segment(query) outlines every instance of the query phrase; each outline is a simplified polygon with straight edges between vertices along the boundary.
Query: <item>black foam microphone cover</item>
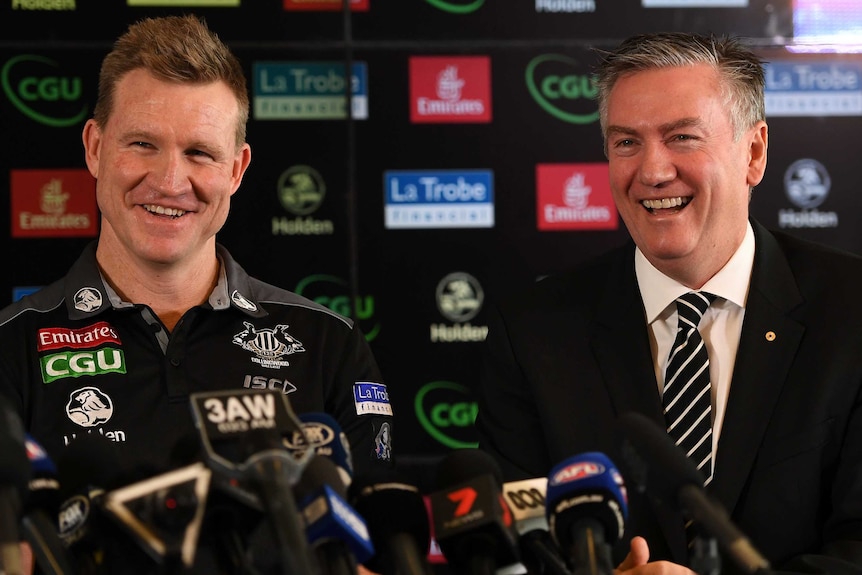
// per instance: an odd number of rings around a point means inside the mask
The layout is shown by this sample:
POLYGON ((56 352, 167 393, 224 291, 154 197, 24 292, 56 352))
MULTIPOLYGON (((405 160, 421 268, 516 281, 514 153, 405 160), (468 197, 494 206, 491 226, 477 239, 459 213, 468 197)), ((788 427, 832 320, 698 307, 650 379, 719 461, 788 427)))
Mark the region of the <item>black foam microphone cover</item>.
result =
POLYGON ((422 562, 430 547, 431 538, 428 512, 423 498, 416 487, 404 478, 402 474, 393 469, 388 469, 354 478, 350 488, 351 502, 355 509, 365 520, 377 553, 364 564, 369 570, 386 575, 396 571, 396 545, 404 547, 404 536, 412 540, 411 546, 422 556, 412 563, 422 562))

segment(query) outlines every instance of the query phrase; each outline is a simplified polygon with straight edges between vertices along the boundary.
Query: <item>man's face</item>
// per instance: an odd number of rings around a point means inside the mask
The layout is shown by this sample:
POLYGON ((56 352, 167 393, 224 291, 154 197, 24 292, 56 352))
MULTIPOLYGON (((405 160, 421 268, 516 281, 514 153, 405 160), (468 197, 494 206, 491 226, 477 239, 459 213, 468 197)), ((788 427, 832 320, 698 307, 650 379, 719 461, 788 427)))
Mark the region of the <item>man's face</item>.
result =
POLYGON ((101 131, 92 120, 85 126, 83 138, 89 171, 97 178, 97 202, 102 214, 100 249, 106 248, 114 254, 129 258, 129 263, 175 265, 206 255, 212 257, 216 233, 226 221, 232 194, 237 190, 250 160, 250 150, 247 144, 237 148, 235 140, 238 105, 230 90, 222 83, 190 85, 164 82, 141 70, 135 70, 123 77, 117 86, 113 112, 101 131))
POLYGON ((649 261, 664 273, 693 288, 699 288, 729 260, 743 239, 748 217, 749 189, 761 181, 766 163, 767 128, 763 122, 743 132, 735 142, 729 111, 723 99, 717 72, 707 64, 637 72, 620 78, 608 97, 607 138, 611 188, 616 205, 632 237, 649 261))

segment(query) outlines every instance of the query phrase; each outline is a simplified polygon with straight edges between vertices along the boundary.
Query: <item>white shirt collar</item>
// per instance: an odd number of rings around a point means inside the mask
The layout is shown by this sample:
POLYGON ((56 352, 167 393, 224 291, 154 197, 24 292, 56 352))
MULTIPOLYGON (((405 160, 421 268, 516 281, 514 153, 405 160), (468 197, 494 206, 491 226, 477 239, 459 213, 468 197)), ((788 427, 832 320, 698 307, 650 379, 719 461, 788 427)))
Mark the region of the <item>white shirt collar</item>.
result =
MULTIPOLYGON (((744 309, 747 297, 755 250, 755 242, 753 230, 749 221, 743 241, 735 253, 723 268, 707 281, 701 290, 714 294, 744 309)), ((652 265, 638 248, 636 248, 635 261, 635 269, 645 308, 647 321, 651 323, 678 297, 691 290, 687 287, 665 275, 652 265)))

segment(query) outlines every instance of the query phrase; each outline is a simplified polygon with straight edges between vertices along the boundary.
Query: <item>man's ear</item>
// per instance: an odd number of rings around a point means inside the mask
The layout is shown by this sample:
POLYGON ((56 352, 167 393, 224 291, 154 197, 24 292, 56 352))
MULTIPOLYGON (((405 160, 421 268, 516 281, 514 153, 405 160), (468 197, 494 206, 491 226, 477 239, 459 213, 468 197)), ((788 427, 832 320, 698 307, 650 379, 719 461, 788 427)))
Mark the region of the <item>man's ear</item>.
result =
POLYGON ((750 188, 759 184, 763 177, 765 172, 767 160, 768 136, 768 127, 765 121, 759 121, 750 133, 749 140, 749 156, 747 182, 750 188))
POLYGON ((95 179, 98 175, 98 171, 100 154, 101 136, 101 131, 96 123, 94 119, 89 119, 85 124, 82 133, 82 138, 85 155, 85 160, 90 173, 95 179))

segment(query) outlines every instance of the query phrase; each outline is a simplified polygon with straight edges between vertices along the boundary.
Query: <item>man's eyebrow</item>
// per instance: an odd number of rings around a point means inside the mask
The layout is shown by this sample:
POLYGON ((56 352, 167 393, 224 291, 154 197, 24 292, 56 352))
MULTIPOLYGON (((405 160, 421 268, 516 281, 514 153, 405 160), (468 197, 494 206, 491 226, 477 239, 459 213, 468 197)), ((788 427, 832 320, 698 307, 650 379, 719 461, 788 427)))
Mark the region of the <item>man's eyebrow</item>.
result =
MULTIPOLYGON (((701 119, 696 117, 687 117, 663 124, 659 125, 658 129, 660 133, 665 134, 679 129, 697 127, 703 126, 701 119)), ((606 130, 608 136, 615 135, 637 135, 640 133, 638 129, 620 125, 609 125, 606 130)))
POLYGON ((699 117, 687 117, 664 124, 660 125, 659 129, 661 133, 666 133, 684 128, 700 127, 704 124, 699 117))

